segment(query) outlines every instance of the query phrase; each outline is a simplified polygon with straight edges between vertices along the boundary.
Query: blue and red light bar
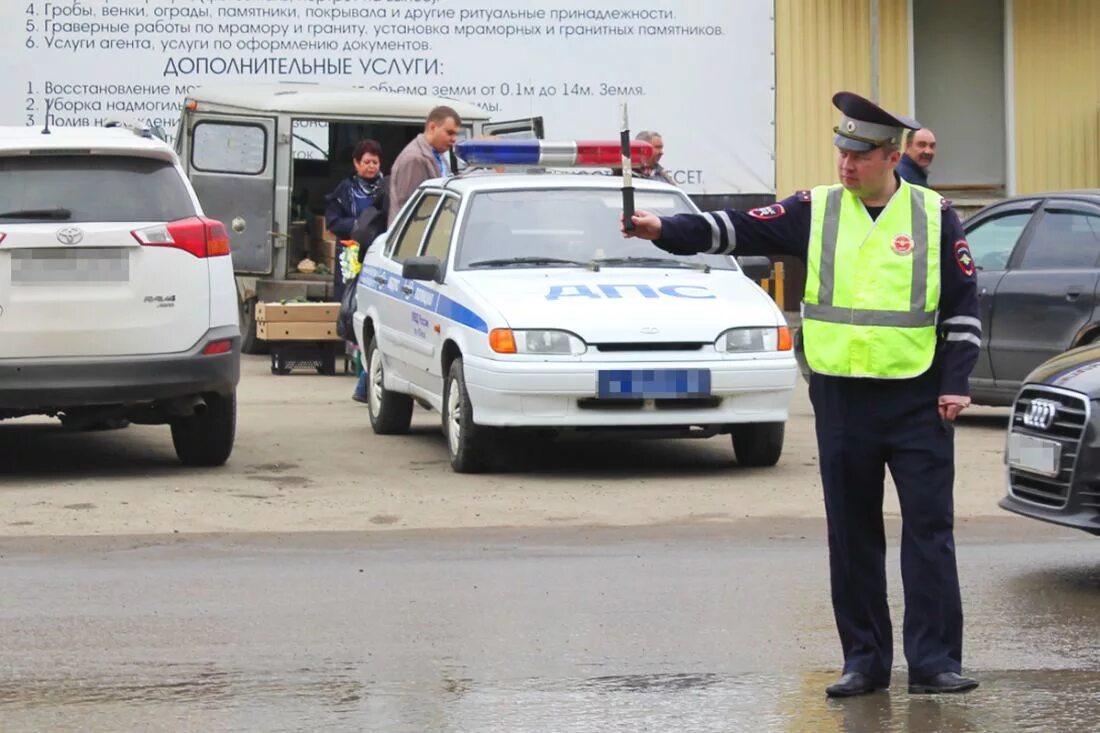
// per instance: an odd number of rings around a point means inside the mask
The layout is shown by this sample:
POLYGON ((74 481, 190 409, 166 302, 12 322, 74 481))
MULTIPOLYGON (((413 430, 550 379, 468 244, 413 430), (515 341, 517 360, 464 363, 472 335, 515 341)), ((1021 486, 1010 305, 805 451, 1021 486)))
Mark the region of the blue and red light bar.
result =
MULTIPOLYGON (((497 166, 588 167, 619 167, 623 164, 621 144, 619 140, 596 141, 551 142, 523 139, 503 139, 499 140, 467 140, 456 144, 455 154, 470 165, 497 166)), ((653 156, 653 148, 648 142, 631 141, 631 156, 632 166, 642 165, 653 156)))

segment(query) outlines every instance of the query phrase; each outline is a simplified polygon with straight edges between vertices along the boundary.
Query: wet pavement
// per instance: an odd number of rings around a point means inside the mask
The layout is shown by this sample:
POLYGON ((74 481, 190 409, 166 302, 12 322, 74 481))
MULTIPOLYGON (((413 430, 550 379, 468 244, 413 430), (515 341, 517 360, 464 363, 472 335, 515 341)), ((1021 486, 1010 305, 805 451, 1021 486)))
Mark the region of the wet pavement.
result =
MULTIPOLYGON (((836 675, 838 652, 828 598, 823 524, 817 520, 771 520, 731 524, 634 528, 146 538, 33 538, 0 540, 0 637, 5 642, 0 677, 0 730, 9 731, 444 731, 448 732, 769 731, 946 733, 978 731, 1097 731, 1100 722, 1100 540, 1011 518, 960 527, 959 556, 966 615, 966 667, 983 685, 969 696, 908 696, 898 637, 892 690, 844 702, 826 701, 822 688, 836 675)), ((896 551, 890 551, 891 587, 900 596, 896 551)), ((900 635, 900 606, 894 597, 895 637, 900 635)))

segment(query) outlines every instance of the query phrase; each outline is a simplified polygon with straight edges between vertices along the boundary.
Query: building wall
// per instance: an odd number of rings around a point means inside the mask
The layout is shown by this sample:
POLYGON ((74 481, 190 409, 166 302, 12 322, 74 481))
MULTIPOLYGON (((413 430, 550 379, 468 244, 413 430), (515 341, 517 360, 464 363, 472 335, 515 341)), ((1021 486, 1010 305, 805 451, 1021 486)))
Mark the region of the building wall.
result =
POLYGON ((1023 193, 1072 188, 1100 187, 1100 15, 1100 3, 1095 0, 1011 0, 1015 121, 1016 192, 1023 193))
MULTIPOLYGON (((798 189, 831 182, 836 179, 832 129, 837 123, 839 114, 831 102, 832 95, 839 90, 853 91, 873 99, 871 58, 872 0, 775 0, 776 62, 776 173, 777 195, 782 197, 798 189)), ((889 110, 909 115, 908 0, 878 0, 879 68, 878 100, 889 110)))

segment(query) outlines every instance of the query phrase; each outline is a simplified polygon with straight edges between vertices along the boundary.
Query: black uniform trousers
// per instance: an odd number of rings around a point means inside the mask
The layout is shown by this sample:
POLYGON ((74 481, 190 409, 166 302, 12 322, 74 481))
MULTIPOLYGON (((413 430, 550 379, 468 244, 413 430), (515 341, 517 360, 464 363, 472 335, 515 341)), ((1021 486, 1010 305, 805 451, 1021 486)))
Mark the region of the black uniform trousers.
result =
POLYGON ((954 468, 953 425, 943 423, 938 416, 939 377, 934 368, 918 378, 902 380, 859 379, 811 375, 810 394, 814 408, 828 529, 832 601, 844 657, 844 672, 860 672, 881 683, 888 682, 893 659, 893 635, 888 606, 885 566, 886 547, 882 511, 885 471, 888 466, 897 487, 902 518, 901 563, 905 608, 903 627, 904 649, 911 677, 925 677, 948 671, 961 672, 963 622, 953 534, 953 490, 954 468))

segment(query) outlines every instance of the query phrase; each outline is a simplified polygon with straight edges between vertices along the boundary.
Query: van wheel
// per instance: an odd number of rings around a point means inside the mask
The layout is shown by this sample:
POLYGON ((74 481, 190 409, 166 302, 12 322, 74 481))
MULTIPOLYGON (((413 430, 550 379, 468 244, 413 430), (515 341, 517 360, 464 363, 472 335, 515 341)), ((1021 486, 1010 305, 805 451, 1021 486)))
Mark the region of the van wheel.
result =
POLYGON ((384 366, 382 356, 376 338, 372 338, 368 350, 367 368, 368 374, 368 411, 372 428, 375 433, 381 435, 406 434, 410 429, 413 407, 413 401, 410 396, 390 391, 384 388, 384 366))
POLYGON ((774 466, 778 461, 782 453, 785 431, 785 423, 751 423, 735 425, 731 437, 738 464, 745 467, 761 467, 774 466))
POLYGON ((479 473, 488 470, 492 461, 491 429, 475 424, 472 415, 472 406, 465 383, 462 358, 456 358, 450 366, 444 390, 442 420, 443 432, 447 442, 450 461, 453 470, 459 473, 479 473))
POLYGON ((255 317, 255 311, 257 300, 254 296, 241 303, 240 323, 241 337, 242 337, 241 348, 242 353, 255 355, 268 353, 269 349, 266 341, 257 338, 257 325, 255 317))
POLYGON ((206 407, 202 412, 174 420, 171 424, 172 441, 178 457, 184 465, 209 467, 223 465, 228 459, 234 446, 236 418, 236 392, 225 395, 208 395, 204 396, 206 407))

